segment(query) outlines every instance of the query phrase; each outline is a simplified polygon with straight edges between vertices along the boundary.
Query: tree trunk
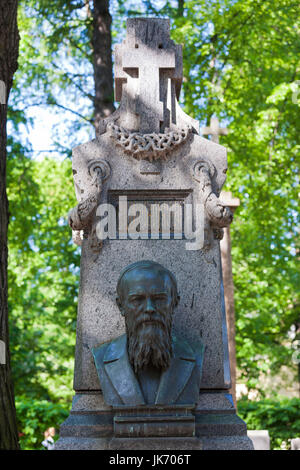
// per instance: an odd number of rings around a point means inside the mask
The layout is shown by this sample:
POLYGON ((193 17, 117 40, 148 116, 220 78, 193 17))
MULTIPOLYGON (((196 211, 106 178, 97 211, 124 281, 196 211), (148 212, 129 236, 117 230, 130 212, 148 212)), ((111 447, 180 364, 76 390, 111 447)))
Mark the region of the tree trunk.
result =
POLYGON ((100 120, 110 115, 114 110, 114 92, 112 66, 111 35, 111 24, 112 20, 109 11, 109 0, 93 0, 93 35, 92 42, 93 48, 94 70, 95 93, 94 112, 94 122, 96 130, 98 129, 98 125, 100 120))
POLYGON ((0 450, 19 449, 13 386, 10 368, 9 338, 8 331, 7 279, 7 257, 8 253, 7 246, 8 212, 8 204, 6 190, 6 146, 7 136, 6 132, 7 114, 7 102, 12 83, 13 75, 17 68, 19 37, 17 25, 17 0, 5 0, 0 3, 0 450))
POLYGON ((184 11, 184 0, 178 0, 178 2, 177 13, 179 17, 183 17, 184 11))

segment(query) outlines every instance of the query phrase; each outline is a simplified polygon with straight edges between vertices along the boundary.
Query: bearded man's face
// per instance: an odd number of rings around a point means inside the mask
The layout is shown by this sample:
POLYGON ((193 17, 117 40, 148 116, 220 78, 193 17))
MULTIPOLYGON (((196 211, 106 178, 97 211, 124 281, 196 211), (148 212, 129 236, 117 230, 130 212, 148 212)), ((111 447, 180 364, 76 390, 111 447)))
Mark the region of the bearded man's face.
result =
POLYGON ((125 274, 122 283, 122 299, 119 299, 119 305, 121 312, 125 317, 128 355, 135 372, 148 366, 153 366, 159 369, 168 369, 172 353, 172 341, 171 337, 172 321, 172 316, 174 305, 171 280, 167 274, 154 268, 146 268, 134 269, 125 274))

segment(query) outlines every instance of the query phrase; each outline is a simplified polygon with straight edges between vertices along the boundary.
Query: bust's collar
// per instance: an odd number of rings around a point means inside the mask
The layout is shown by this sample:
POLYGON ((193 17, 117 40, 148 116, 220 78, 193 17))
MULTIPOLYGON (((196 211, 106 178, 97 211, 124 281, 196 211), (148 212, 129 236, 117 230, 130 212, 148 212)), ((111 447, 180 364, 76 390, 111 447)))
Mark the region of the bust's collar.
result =
POLYGON ((112 341, 108 347, 104 356, 103 361, 104 363, 108 363, 113 362, 121 358, 125 354, 126 350, 127 339, 126 334, 123 334, 123 335, 119 337, 112 341))

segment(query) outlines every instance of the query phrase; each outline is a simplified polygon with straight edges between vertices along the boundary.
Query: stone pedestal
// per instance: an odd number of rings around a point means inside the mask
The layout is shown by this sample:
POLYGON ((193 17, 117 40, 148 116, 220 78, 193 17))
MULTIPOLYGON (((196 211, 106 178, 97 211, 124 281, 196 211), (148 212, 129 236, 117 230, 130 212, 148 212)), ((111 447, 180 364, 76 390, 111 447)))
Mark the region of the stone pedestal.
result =
MULTIPOLYGON (((192 423, 195 427, 194 436, 170 437, 130 437, 122 438, 114 436, 114 419, 118 412, 104 403, 101 393, 79 393, 74 398, 71 414, 61 427, 60 438, 56 445, 56 449, 61 450, 65 449, 96 450, 224 450, 253 450, 252 442, 247 436, 246 424, 236 415, 231 396, 223 392, 206 393, 202 392, 199 402, 193 413, 193 419, 187 419, 188 426, 186 434, 190 432, 192 423)), ((165 413, 169 411, 165 409, 165 413)))

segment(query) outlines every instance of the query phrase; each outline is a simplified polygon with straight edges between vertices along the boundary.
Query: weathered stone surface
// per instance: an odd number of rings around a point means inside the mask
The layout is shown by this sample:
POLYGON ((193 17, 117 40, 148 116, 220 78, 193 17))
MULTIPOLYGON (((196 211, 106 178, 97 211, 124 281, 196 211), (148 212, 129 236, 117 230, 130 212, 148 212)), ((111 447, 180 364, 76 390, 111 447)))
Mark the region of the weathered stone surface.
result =
POLYGON ((165 438, 133 438, 135 439, 127 438, 113 438, 109 443, 109 449, 112 450, 177 450, 202 450, 201 443, 199 439, 195 437, 193 438, 189 437, 183 438, 177 437, 169 438, 163 437, 165 438))
MULTIPOLYGON (((78 313, 78 321, 75 376, 74 386, 76 390, 95 390, 99 388, 94 367, 91 360, 91 348, 97 344, 110 340, 124 332, 124 325, 115 303, 115 287, 119 271, 127 264, 142 259, 150 259, 162 263, 176 275, 181 298, 174 321, 174 330, 181 332, 186 339, 197 339, 201 336, 206 346, 202 386, 206 388, 221 388, 228 387, 228 365, 224 359, 224 347, 222 334, 223 313, 222 309, 219 243, 211 238, 209 250, 186 251, 187 240, 105 240, 97 258, 86 239, 82 244, 81 278, 78 313)), ((124 154, 111 144, 107 137, 101 135, 101 146, 95 141, 76 148, 73 155, 73 167, 76 172, 76 187, 80 194, 89 183, 88 162, 105 157, 109 163, 111 170, 111 177, 103 183, 101 202, 106 202, 113 191, 130 197, 130 191, 136 191, 134 198, 149 198, 161 191, 160 200, 167 197, 174 189, 191 191, 185 199, 187 203, 202 203, 199 184, 193 177, 193 168, 199 157, 213 160, 216 171, 214 182, 215 191, 219 191, 225 179, 226 159, 225 149, 196 135, 191 137, 192 142, 185 144, 183 151, 177 150, 164 165, 160 175, 141 175, 138 162, 124 154)), ((210 231, 206 237, 213 237, 210 231)), ((223 331, 224 340, 227 334, 223 331)))
POLYGON ((210 413, 215 414, 219 413, 226 414, 235 414, 236 411, 233 403, 232 396, 227 393, 222 393, 216 392, 214 393, 211 391, 208 393, 202 390, 196 409, 196 414, 205 414, 210 413))
POLYGON ((129 263, 142 259, 151 259, 164 264, 167 268, 176 273, 181 300, 174 317, 174 332, 179 334, 188 340, 194 341, 202 338, 205 348, 202 381, 202 388, 222 388, 230 386, 228 368, 228 363, 224 357, 224 348, 221 330, 226 328, 222 307, 220 281, 220 264, 218 247, 216 243, 209 253, 202 253, 198 251, 185 252, 185 241, 177 240, 132 240, 127 242, 126 250, 124 250, 124 241, 105 242, 97 262, 86 252, 82 252, 82 266, 88 267, 85 279, 81 278, 81 284, 78 314, 75 379, 74 384, 75 390, 99 390, 99 383, 91 352, 91 348, 103 342, 108 341, 124 333, 124 324, 115 302, 115 293, 114 289, 118 276, 119 271, 129 263), (98 276, 100 269, 106 275, 98 276))
POLYGON ((246 435, 246 425, 244 421, 235 414, 229 415, 224 415, 220 413, 215 415, 214 414, 204 415, 196 415, 196 435, 200 437, 239 436, 246 435))
POLYGON ((239 435, 216 438, 218 437, 209 438, 205 438, 201 440, 203 448, 201 449, 206 450, 214 450, 212 451, 221 450, 253 450, 253 445, 251 441, 247 436, 239 435))
MULTIPOLYGON (((119 110, 110 117, 108 121, 118 121, 119 125, 131 130, 138 130, 143 133, 152 132, 163 132, 166 128, 177 129, 189 124, 199 133, 199 126, 197 122, 183 112, 178 105, 177 101, 180 92, 182 80, 182 46, 174 43, 170 38, 170 27, 169 20, 145 18, 132 18, 127 20, 127 33, 125 41, 121 44, 116 46, 115 53, 115 99, 122 102, 119 110)), ((100 133, 104 132, 106 128, 107 120, 105 120, 100 133)))
POLYGON ((55 450, 109 450, 108 444, 109 446, 109 439, 101 438, 93 438, 87 437, 89 438, 75 437, 62 437, 55 443, 55 450))
MULTIPOLYGON (((98 450, 111 449, 124 449, 125 443, 130 444, 132 449, 174 449, 233 450, 238 449, 253 450, 253 445, 247 434, 246 425, 240 418, 236 416, 231 397, 223 393, 201 393, 197 408, 194 412, 195 420, 195 439, 176 438, 172 445, 172 440, 165 438, 161 442, 161 438, 139 439, 135 448, 133 440, 128 438, 112 441, 114 433, 114 417, 117 412, 105 404, 101 393, 90 393, 79 393, 74 397, 71 414, 61 427, 60 438, 56 445, 56 449, 94 449, 98 450), (175 444, 180 447, 169 447, 175 444)), ((164 414, 168 414, 167 408, 164 414)))
POLYGON ((117 438, 156 438, 175 437, 186 438, 195 436, 195 417, 193 413, 194 406, 176 405, 178 406, 154 406, 128 407, 120 406, 118 409, 114 408, 114 436, 117 438))

